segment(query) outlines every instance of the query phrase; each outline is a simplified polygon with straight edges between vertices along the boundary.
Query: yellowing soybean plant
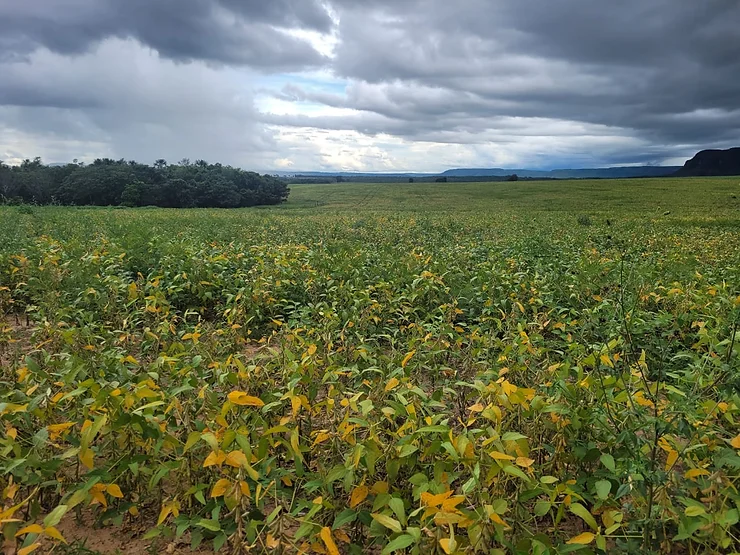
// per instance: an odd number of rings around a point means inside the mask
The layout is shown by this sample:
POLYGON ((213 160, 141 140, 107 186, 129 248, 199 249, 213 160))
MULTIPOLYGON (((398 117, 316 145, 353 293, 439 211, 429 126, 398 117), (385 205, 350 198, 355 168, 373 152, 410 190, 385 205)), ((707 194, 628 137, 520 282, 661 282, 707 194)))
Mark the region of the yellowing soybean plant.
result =
POLYGON ((188 546, 230 553, 571 553, 732 553, 740 550, 740 333, 740 183, 734 179, 468 184, 349 184, 293 187, 291 200, 281 208, 232 210, 109 209, 0 207, 0 524, 9 550, 67 553, 94 553, 64 534, 110 530, 120 538, 135 536, 153 551, 187 552, 188 546))

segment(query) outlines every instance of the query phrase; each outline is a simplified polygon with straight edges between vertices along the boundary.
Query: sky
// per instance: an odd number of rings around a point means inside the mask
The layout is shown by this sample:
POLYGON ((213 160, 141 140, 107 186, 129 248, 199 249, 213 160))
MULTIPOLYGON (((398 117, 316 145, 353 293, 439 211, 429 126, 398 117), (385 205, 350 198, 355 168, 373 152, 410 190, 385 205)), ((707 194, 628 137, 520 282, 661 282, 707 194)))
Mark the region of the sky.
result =
POLYGON ((493 167, 542 169, 626 165, 680 165, 700 149, 740 146, 740 0, 621 0, 615 3, 586 0, 129 0, 0 0, 0 159, 12 164, 39 155, 47 164, 107 157, 142 161, 204 159, 258 171, 405 171, 436 172, 455 167, 493 167))

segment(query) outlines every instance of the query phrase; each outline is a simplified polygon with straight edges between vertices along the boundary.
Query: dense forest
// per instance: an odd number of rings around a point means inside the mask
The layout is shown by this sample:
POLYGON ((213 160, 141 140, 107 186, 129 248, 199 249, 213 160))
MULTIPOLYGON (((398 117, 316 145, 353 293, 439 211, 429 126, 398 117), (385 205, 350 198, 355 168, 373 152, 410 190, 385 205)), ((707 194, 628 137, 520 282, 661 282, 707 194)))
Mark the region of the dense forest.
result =
POLYGON ((276 177, 259 174, 220 164, 210 164, 201 160, 192 163, 187 159, 172 165, 163 160, 157 160, 153 166, 132 161, 105 159, 98 159, 88 165, 76 162, 64 165, 45 166, 40 159, 26 160, 19 166, 9 166, 0 162, 0 203, 10 204, 31 203, 35 204, 153 206, 178 208, 199 207, 216 207, 229 208, 279 204, 287 199, 290 190, 285 182, 276 177))

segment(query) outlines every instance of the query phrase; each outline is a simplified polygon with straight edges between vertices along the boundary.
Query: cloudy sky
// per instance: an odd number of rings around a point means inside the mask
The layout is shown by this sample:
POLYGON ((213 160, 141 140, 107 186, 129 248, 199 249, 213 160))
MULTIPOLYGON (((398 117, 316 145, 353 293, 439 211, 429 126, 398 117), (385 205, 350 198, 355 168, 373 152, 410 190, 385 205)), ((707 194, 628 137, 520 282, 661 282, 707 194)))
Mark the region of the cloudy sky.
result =
POLYGON ((179 0, 0 0, 0 158, 10 162, 40 155, 47 163, 108 157, 140 160, 201 158, 258 170, 437 171, 453 167, 510 167, 555 168, 613 165, 681 163, 698 149, 740 145, 740 0, 622 0, 616 3, 587 0, 179 0))

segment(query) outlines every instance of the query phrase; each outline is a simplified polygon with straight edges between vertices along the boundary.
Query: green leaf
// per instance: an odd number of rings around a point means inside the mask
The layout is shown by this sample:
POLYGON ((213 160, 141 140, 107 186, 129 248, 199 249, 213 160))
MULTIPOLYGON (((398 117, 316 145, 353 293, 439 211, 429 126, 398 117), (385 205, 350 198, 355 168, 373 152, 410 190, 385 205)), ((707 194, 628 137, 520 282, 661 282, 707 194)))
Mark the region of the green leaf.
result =
POLYGON ((208 432, 201 435, 201 438, 210 446, 213 451, 217 451, 219 448, 219 443, 217 439, 213 433, 208 432))
POLYGON ((185 453, 191 448, 199 441, 201 437, 201 432, 194 431, 189 434, 184 447, 183 453, 185 453))
POLYGON ((541 500, 536 503, 534 509, 534 514, 539 517, 543 517, 545 515, 550 511, 552 504, 550 501, 541 500))
POLYGON ((82 489, 74 492, 71 497, 67 501, 68 507, 72 508, 80 504, 86 499, 88 495, 88 490, 82 489))
POLYGON ((406 520, 404 504, 402 499, 398 498, 393 498, 389 501, 388 505, 393 511, 398 518, 402 525, 406 525, 406 520))
POLYGON ((737 524, 740 520, 740 514, 737 509, 733 509, 728 511, 721 516, 720 521, 723 525, 728 526, 733 526, 737 524))
POLYGON ((417 446, 409 444, 405 444, 407 445, 402 446, 399 452, 399 456, 400 458, 404 458, 409 456, 414 453, 419 449, 417 446))
POLYGON ((356 520, 358 515, 357 511, 350 509, 346 509, 338 514, 335 518, 332 528, 337 529, 346 524, 352 523, 356 520))
POLYGON ((142 537, 142 539, 147 540, 152 539, 159 536, 160 535, 162 531, 158 528, 154 528, 150 530, 142 537))
POLYGON ((43 426, 33 437, 33 444, 36 449, 40 449, 45 445, 48 440, 49 436, 49 432, 47 428, 43 426))
POLYGON ((403 530, 401 523, 387 515, 374 513, 370 516, 380 524, 396 533, 401 533, 403 530))
POLYGON ((519 478, 527 482, 531 479, 519 468, 516 465, 508 464, 501 469, 506 473, 519 478))
POLYGON ((464 495, 468 495, 471 491, 473 491, 477 484, 477 481, 475 477, 471 477, 462 487, 462 492, 464 495))
POLYGON ((314 531, 314 527, 313 523, 306 521, 301 524, 301 525, 295 533, 294 538, 296 541, 310 534, 314 531))
POLYGON ((216 532, 220 531, 221 529, 220 523, 216 520, 200 519, 196 524, 196 525, 211 531, 216 532))
POLYGON ((502 441, 516 441, 524 439, 528 439, 528 437, 520 433, 514 432, 507 432, 501 437, 502 441))
POLYGON ((432 426, 422 427, 416 431, 417 434, 434 433, 448 433, 450 429, 448 426, 440 425, 434 425, 432 426))
POLYGON ((66 513, 68 509, 68 505, 59 505, 44 518, 43 524, 44 528, 50 527, 54 527, 60 522, 62 518, 66 513))
POLYGON ((597 494, 600 499, 605 500, 608 496, 611 490, 612 484, 607 480, 601 480, 596 482, 595 486, 597 494))
POLYGON ((156 407, 164 405, 166 403, 163 401, 156 401, 144 405, 133 411, 132 414, 140 415, 141 413, 147 409, 156 407))
POLYGON ((706 509, 703 507, 695 505, 691 505, 685 509, 685 515, 689 517, 693 517, 702 515, 706 513, 706 509))
POLYGON ((226 542, 228 538, 226 534, 222 533, 218 535, 213 539, 213 541, 214 551, 218 552, 223 546, 226 542))
POLYGON ((404 534, 399 536, 385 546, 383 550, 381 551, 381 555, 386 555, 391 553, 395 551, 403 550, 417 542, 416 541, 415 538, 409 534, 404 534))
POLYGON ((616 466, 615 461, 612 455, 608 454, 602 454, 600 458, 601 462, 606 468, 612 472, 616 472, 616 466))
POLYGON ((583 506, 577 503, 573 503, 570 508, 571 512, 582 519, 596 532, 598 533, 599 527, 596 521, 589 511, 583 506))

